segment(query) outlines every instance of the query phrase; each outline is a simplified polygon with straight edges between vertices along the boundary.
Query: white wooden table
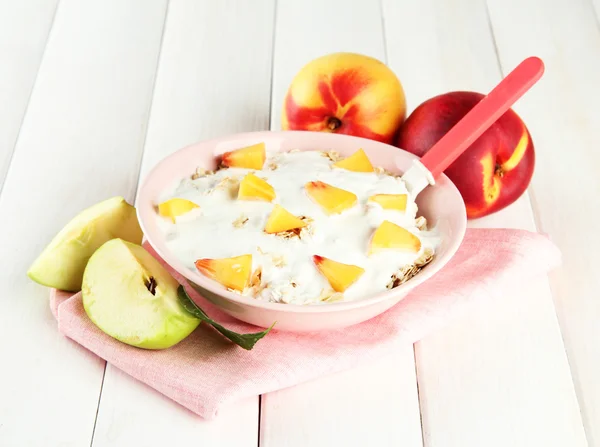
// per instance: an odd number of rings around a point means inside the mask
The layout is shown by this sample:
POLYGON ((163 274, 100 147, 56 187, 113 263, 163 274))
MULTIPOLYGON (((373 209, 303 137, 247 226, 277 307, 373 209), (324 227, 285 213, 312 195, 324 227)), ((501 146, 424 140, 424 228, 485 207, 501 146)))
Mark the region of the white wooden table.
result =
POLYGON ((600 0, 310 0, 201 1, 197 0, 0 0, 0 347, 0 447, 203 445, 207 446, 394 446, 413 447, 600 446, 600 111, 600 0), (526 56, 537 55, 547 64, 544 78, 514 107, 531 130, 537 153, 537 165, 530 191, 512 206, 492 216, 471 222, 471 226, 522 228, 547 232, 564 252, 562 268, 491 305, 478 308, 439 331, 377 363, 248 400, 224 409, 216 420, 204 421, 60 335, 48 308, 47 289, 33 283, 24 275, 28 266, 56 232, 79 210, 115 194, 133 201, 139 180, 158 160, 188 143, 241 131, 279 129, 282 98, 295 72, 312 58, 335 51, 361 52, 386 61, 399 76, 407 92, 409 113, 426 98, 452 90, 488 91, 526 56))

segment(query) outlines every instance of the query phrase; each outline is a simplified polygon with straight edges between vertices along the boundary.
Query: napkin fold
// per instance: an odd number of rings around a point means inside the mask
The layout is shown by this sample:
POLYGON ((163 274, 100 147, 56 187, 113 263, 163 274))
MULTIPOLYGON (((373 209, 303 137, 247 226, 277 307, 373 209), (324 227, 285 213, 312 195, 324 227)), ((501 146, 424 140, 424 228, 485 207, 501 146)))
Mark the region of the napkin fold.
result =
MULTIPOLYGON (((128 374, 155 389, 207 420, 215 417, 220 407, 252 395, 257 395, 288 387, 373 360, 389 353, 402 344, 415 342, 479 301, 499 298, 510 288, 535 276, 544 274, 560 263, 560 251, 546 236, 522 230, 502 229, 469 229, 459 250, 449 263, 435 275, 386 312, 366 322, 337 331, 302 334, 279 332, 275 328, 250 351, 239 348, 203 323, 186 339, 169 349, 157 351, 142 350, 122 343, 101 332, 87 316, 83 308, 81 295, 52 290, 50 304, 60 332, 128 374)), ((256 332, 260 329, 232 318, 196 293, 181 277, 166 266, 173 275, 212 318, 236 332, 256 332)), ((144 246, 147 250, 164 263, 148 244, 144 246)))

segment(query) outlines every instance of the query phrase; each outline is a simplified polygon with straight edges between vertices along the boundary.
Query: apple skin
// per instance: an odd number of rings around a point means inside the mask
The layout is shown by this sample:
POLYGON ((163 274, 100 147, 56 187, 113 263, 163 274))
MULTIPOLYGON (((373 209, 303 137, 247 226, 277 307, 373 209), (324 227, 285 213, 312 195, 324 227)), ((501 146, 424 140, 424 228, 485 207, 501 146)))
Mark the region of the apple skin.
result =
POLYGON ((137 219, 135 207, 127 203, 123 197, 116 196, 95 204, 80 212, 60 230, 28 269, 27 274, 29 278, 38 283, 45 286, 67 291, 75 292, 81 289, 84 270, 89 259, 96 250, 107 241, 116 237, 138 244, 142 242, 143 234, 137 219))
POLYGON ((401 83, 393 72, 383 63, 375 58, 353 53, 333 53, 315 59, 307 64, 296 74, 285 96, 282 113, 282 129, 331 132, 363 137, 391 144, 398 129, 406 117, 405 95, 401 83))
POLYGON ((106 242, 94 252, 85 268, 82 285, 82 301, 84 309, 92 323, 108 335, 126 344, 140 348, 152 350, 166 349, 180 342, 196 329, 201 321, 187 311, 178 299, 179 284, 163 265, 142 246, 118 238, 114 238, 106 242))
MULTIPOLYGON (((469 219, 482 217, 498 211, 513 203, 526 191, 533 175, 535 164, 535 155, 534 146, 529 132, 523 121, 513 110, 509 109, 460 156, 444 172, 458 188, 465 203, 469 219)), ((454 91, 431 98, 419 105, 410 115, 400 129, 395 145, 421 157, 483 98, 483 94, 467 91, 454 91)))

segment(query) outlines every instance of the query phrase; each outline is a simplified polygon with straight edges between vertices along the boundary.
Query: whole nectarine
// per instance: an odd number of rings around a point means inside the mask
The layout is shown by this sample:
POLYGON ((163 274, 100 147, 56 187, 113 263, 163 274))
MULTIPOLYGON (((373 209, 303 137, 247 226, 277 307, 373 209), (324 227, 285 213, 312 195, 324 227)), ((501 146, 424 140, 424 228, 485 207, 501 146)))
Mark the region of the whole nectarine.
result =
POLYGON ((360 54, 348 53, 334 53, 312 60, 295 75, 284 100, 281 125, 283 130, 301 130, 333 132, 363 137, 390 143, 406 116, 405 96, 401 83, 391 69, 377 59, 360 54))
MULTIPOLYGON (((485 132, 452 164, 444 172, 458 188, 465 202, 468 218, 482 217, 504 208, 514 202, 526 191, 534 172, 535 158, 534 146, 529 132, 523 121, 511 108, 503 115, 485 132)), ((467 91, 456 91, 434 97, 419 105, 410 115, 400 129, 396 143, 398 147, 421 157, 484 97, 483 94, 467 91)))

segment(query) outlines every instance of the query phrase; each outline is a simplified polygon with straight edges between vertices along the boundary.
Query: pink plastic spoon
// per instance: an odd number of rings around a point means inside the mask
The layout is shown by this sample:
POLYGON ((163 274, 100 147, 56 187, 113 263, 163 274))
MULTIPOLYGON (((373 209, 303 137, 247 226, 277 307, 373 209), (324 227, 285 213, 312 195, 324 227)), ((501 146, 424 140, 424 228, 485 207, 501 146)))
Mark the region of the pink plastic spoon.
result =
POLYGON ((402 177, 411 193, 414 197, 427 186, 435 184, 435 179, 493 124, 526 92, 540 79, 544 71, 544 65, 541 59, 534 57, 529 57, 523 61, 498 84, 495 88, 474 107, 419 160, 415 160, 411 168, 402 177))

